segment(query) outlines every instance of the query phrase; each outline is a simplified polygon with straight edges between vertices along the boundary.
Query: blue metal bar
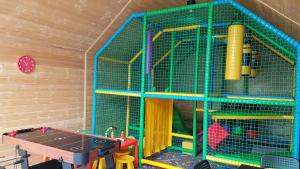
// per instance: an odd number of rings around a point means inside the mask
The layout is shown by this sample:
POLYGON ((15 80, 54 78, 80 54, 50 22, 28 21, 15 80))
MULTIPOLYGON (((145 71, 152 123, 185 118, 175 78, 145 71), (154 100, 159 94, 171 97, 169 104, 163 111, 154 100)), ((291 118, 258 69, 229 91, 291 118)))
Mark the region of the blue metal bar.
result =
POLYGON ((235 0, 214 0, 213 5, 219 5, 230 4, 228 3, 235 0))
POLYGON ((293 132, 294 130, 293 137, 293 157, 299 160, 299 148, 300 141, 299 143, 300 137, 300 100, 300 63, 300 45, 297 49, 297 53, 296 68, 295 91, 295 98, 296 106, 295 104, 294 122, 294 127, 293 132))
MULTIPOLYGON (((229 25, 229 23, 225 22, 221 22, 219 23, 215 23, 214 22, 213 27, 225 27, 229 25)), ((207 28, 208 26, 208 24, 204 24, 199 26, 202 28, 207 28)))
POLYGON ((96 96, 97 95, 96 90, 98 81, 97 77, 98 71, 98 59, 99 57, 103 52, 116 38, 127 26, 133 19, 144 16, 144 13, 132 13, 134 14, 130 15, 120 28, 116 31, 108 41, 103 45, 101 49, 98 50, 94 56, 94 80, 93 85, 94 89, 93 96, 92 115, 92 122, 91 133, 94 134, 95 134, 96 128, 96 103, 97 105, 96 96))
POLYGON ((95 133, 96 127, 96 102, 97 104, 96 99, 96 95, 97 95, 95 91, 95 90, 97 87, 97 76, 98 70, 97 72, 98 68, 98 56, 97 58, 95 54, 94 59, 94 79, 93 86, 94 88, 92 106, 92 122, 91 133, 93 134, 97 134, 95 133))

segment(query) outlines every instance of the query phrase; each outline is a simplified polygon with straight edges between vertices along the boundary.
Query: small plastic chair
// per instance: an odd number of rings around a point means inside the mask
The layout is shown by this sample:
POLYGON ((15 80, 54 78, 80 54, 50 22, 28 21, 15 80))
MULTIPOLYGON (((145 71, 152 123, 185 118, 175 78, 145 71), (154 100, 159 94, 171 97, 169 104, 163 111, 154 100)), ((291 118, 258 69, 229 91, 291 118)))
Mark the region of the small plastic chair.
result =
POLYGON ((127 168, 128 169, 134 169, 133 160, 134 162, 134 157, 127 155, 122 155, 124 156, 120 156, 116 158, 116 169, 123 169, 123 165, 125 164, 127 168))
POLYGON ((116 158, 122 156, 131 154, 130 153, 130 151, 128 150, 121 150, 115 153, 114 154, 116 158))
POLYGON ((103 157, 99 158, 98 160, 94 161, 92 168, 93 169, 105 169, 106 167, 106 165, 105 158, 103 157))
POLYGON ((293 158, 289 157, 285 157, 269 155, 263 155, 261 159, 261 167, 266 168, 286 169, 299 169, 299 161, 293 158))
POLYGON ((206 160, 202 160, 204 161, 201 161, 195 165, 193 169, 211 169, 211 167, 208 161, 206 160))

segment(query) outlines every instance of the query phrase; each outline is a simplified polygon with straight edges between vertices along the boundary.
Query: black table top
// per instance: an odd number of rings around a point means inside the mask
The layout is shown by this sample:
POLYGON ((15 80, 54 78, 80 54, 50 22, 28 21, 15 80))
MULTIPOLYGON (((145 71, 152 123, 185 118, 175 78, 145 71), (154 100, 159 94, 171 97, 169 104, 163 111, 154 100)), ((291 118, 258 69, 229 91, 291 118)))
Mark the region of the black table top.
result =
POLYGON ((76 153, 80 153, 89 152, 92 150, 96 149, 100 149, 106 147, 114 146, 117 141, 109 139, 102 138, 98 138, 91 136, 87 135, 83 135, 79 133, 75 133, 63 131, 56 129, 49 128, 45 131, 47 132, 42 132, 41 128, 36 128, 38 129, 29 129, 21 130, 17 131, 17 133, 15 137, 24 140, 44 145, 52 147, 59 149, 68 151, 76 153))

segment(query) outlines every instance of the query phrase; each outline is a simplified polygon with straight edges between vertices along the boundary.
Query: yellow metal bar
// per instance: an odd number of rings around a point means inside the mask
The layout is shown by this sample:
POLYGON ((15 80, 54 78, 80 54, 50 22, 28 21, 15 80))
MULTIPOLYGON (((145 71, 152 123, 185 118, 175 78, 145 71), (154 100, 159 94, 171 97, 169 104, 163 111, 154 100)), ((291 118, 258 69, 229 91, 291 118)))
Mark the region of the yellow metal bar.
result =
POLYGON ((115 91, 96 90, 96 93, 99 94, 105 94, 112 95, 127 96, 139 97, 142 95, 138 93, 121 92, 115 91))
MULTIPOLYGON (((132 57, 132 58, 129 62, 129 63, 133 63, 140 55, 141 57, 142 52, 142 48, 137 54, 132 57)), ((156 34, 152 39, 152 41, 154 41, 159 37, 160 37, 163 32, 161 31, 160 31, 157 33, 156 34)))
POLYGON ((144 164, 150 165, 152 166, 159 167, 165 169, 182 169, 184 168, 173 166, 168 164, 155 161, 145 159, 141 159, 141 163, 144 164))
POLYGON ((294 101, 294 99, 290 99, 278 98, 270 98, 256 97, 250 97, 236 96, 227 96, 227 98, 232 98, 243 99, 258 100, 263 100, 278 101, 294 101))
MULTIPOLYGON (((170 56, 171 50, 171 49, 166 53, 153 65, 153 69, 167 57, 168 57, 169 54, 170 56)), ((183 42, 180 41, 176 43, 174 47, 175 48, 181 44, 183 42)))
POLYGON ((172 28, 168 28, 163 30, 163 32, 173 32, 178 31, 189 30, 196 29, 200 27, 200 25, 193 25, 189 26, 180 27, 172 28))
POLYGON ((152 41, 154 41, 159 37, 160 37, 163 32, 161 31, 160 31, 153 37, 152 41))
POLYGON ((205 95, 201 94, 197 94, 183 93, 175 93, 161 92, 145 92, 145 94, 149 94, 162 95, 178 96, 185 96, 190 97, 188 96, 193 97, 202 97, 205 95))
MULTIPOLYGON (((204 109, 202 108, 197 108, 196 111, 199 112, 204 112, 204 109)), ((209 108, 208 112, 214 112, 218 110, 210 109, 209 108)))
POLYGON ((129 63, 133 63, 142 53, 142 50, 141 50, 134 56, 133 57, 129 62, 129 63))
POLYGON ((238 120, 280 120, 284 119, 288 120, 292 120, 295 118, 292 116, 284 116, 286 115, 282 116, 232 116, 216 115, 212 115, 212 119, 220 119, 233 120, 237 119, 238 120))
POLYGON ((220 158, 213 156, 207 155, 206 158, 207 160, 212 161, 219 163, 221 163, 234 166, 239 166, 243 164, 250 165, 248 166, 260 167, 260 165, 253 164, 249 163, 240 162, 238 161, 230 160, 222 158, 220 158))
POLYGON ((264 46, 271 50, 272 51, 283 59, 288 62, 292 65, 293 65, 295 64, 293 60, 289 59, 288 57, 284 55, 280 52, 274 48, 263 41, 254 35, 252 35, 253 38, 264 46))
MULTIPOLYGON (((130 98, 128 95, 127 99, 127 103, 126 116, 126 137, 128 137, 129 129, 130 112, 130 98)), ((131 86, 131 64, 129 64, 128 67, 128 90, 130 90, 131 86)))
POLYGON ((176 133, 172 133, 172 136, 177 137, 189 139, 193 139, 193 136, 189 135, 182 134, 176 133))
POLYGON ((109 57, 101 56, 100 59, 104 61, 112 62, 122 64, 129 64, 129 62, 119 60, 110 58, 109 57))

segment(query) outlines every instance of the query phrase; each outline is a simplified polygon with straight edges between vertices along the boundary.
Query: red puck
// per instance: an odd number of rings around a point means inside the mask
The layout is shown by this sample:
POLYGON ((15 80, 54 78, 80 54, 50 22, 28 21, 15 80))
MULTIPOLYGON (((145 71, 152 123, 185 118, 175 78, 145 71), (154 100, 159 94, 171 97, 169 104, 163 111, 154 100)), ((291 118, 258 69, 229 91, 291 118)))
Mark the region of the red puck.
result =
POLYGON ((15 131, 10 132, 9 135, 9 136, 14 137, 16 137, 17 133, 17 131, 13 130, 15 131))
POLYGON ((41 131, 44 135, 47 131, 49 129, 46 127, 42 127, 41 130, 41 131))

